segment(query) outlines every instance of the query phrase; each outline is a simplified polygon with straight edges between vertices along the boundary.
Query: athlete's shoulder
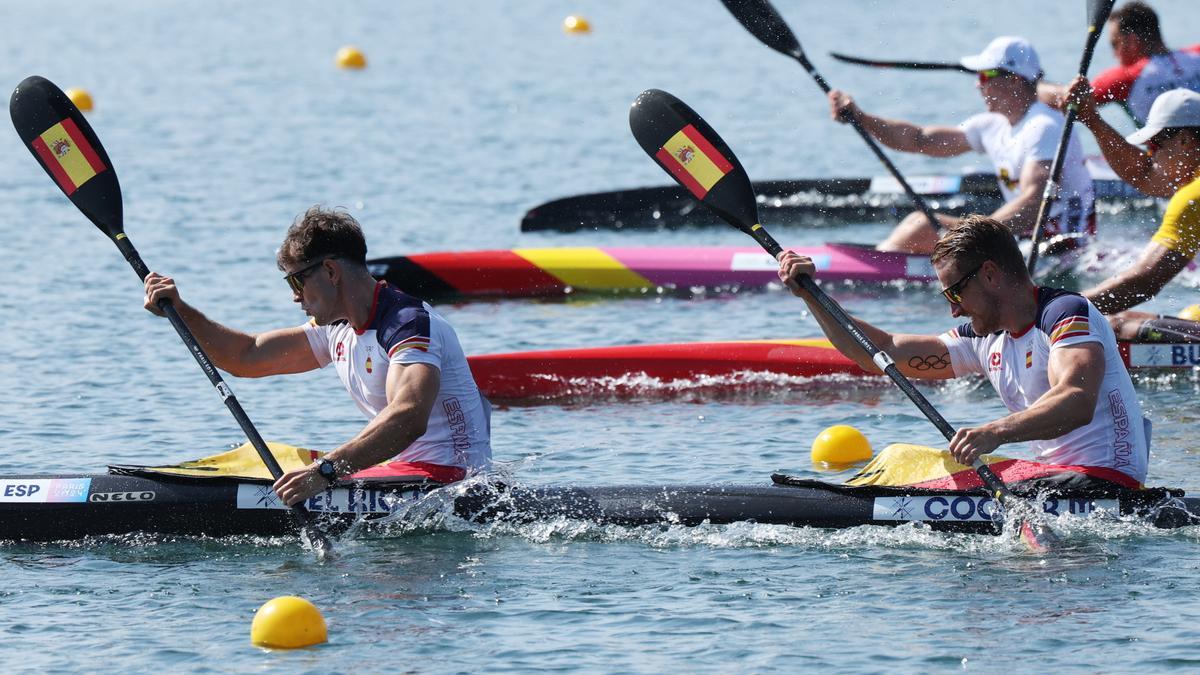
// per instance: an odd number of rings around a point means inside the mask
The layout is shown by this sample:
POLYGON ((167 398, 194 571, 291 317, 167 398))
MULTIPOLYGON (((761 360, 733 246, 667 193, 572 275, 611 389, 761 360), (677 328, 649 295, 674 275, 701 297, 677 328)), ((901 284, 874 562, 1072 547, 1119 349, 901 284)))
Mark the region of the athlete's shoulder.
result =
POLYGON ((376 338, 382 348, 389 354, 400 348, 414 348, 424 351, 428 351, 431 335, 430 314, 423 301, 382 283, 377 294, 375 316, 371 326, 376 332, 376 338))
POLYGON ((1119 65, 1110 68, 1102 72, 1091 81, 1093 92, 1097 101, 1101 103, 1116 101, 1125 101, 1128 97, 1133 84, 1150 61, 1149 57, 1143 58, 1132 64, 1123 66, 1119 65))
POLYGON ((1038 289, 1038 314, 1037 327, 1049 337, 1052 344, 1062 339, 1086 334, 1090 331, 1091 315, 1091 305, 1085 297, 1078 293, 1061 289, 1042 287, 1038 289))
POLYGON ((1057 110, 1039 101, 1032 104, 1026 114, 1024 121, 1025 127, 1031 131, 1038 132, 1048 129, 1059 129, 1065 122, 1065 117, 1057 110))

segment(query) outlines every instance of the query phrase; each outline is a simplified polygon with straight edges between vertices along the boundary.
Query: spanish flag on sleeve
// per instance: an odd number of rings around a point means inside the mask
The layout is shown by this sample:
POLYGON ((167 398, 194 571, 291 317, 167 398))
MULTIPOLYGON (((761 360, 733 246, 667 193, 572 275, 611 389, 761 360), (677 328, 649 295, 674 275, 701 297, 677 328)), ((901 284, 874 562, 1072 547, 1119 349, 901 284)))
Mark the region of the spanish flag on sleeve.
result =
POLYGON ((1052 345, 1064 339, 1075 337, 1086 336, 1089 331, 1089 321, 1087 315, 1076 315, 1065 317, 1056 323, 1053 328, 1050 335, 1050 342, 1052 345))
POLYGON ((64 192, 69 196, 94 176, 104 171, 107 168, 71 118, 66 118, 49 128, 32 141, 32 147, 64 192))
POLYGON ((689 123, 670 138, 657 152, 655 156, 662 166, 688 188, 696 198, 703 199, 717 182, 733 169, 733 165, 706 139, 689 123))

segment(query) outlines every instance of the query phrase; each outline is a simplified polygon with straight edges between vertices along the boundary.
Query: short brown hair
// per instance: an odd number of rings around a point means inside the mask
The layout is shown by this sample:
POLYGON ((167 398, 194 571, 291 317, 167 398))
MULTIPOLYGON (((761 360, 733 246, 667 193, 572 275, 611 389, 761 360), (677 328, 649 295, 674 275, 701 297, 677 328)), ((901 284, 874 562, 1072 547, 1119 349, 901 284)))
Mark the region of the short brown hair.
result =
POLYGON ((277 254, 277 264, 282 271, 288 266, 310 263, 322 257, 338 258, 363 265, 366 261, 367 246, 360 224, 345 210, 338 208, 326 208, 316 204, 299 216, 289 228, 277 254))
POLYGON ((1027 275, 1025 262, 1014 235, 1008 226, 988 216, 973 214, 967 216, 948 228, 935 245, 930 261, 935 264, 944 260, 951 261, 964 268, 973 268, 990 259, 1005 273, 1015 276, 1027 275))
POLYGON ((1109 21, 1113 23, 1121 33, 1131 34, 1152 45, 1162 42, 1159 20, 1158 16, 1150 6, 1138 0, 1134 0, 1116 9, 1110 14, 1109 21))

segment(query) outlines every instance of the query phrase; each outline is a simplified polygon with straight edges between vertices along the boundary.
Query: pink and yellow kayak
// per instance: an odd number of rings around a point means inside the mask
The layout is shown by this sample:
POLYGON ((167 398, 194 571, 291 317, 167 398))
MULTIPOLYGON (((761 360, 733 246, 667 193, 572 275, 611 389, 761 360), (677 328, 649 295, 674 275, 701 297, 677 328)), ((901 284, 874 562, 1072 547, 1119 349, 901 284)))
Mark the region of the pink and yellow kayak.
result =
MULTIPOLYGON (((786 387, 797 383, 795 379, 827 376, 864 377, 868 374, 839 352, 825 339, 799 339, 655 344, 531 351, 473 356, 468 359, 477 383, 487 397, 498 400, 584 398, 591 396, 624 396, 669 395, 696 390, 735 391, 786 387)), ((1129 369, 1178 368, 1200 368, 1200 344, 1135 344, 1120 342, 1121 355, 1129 369)))
MULTIPOLYGON (((372 273, 410 294, 427 299, 554 297, 577 293, 604 294, 638 294, 648 292, 690 292, 694 290, 761 288, 778 283, 776 261, 758 247, 578 247, 574 248, 536 248, 430 253, 371 260, 368 264, 372 273)), ((903 280, 928 281, 935 277, 927 256, 875 251, 871 246, 835 243, 792 249, 812 258, 817 266, 816 278, 833 281, 849 280, 877 283, 903 280)))

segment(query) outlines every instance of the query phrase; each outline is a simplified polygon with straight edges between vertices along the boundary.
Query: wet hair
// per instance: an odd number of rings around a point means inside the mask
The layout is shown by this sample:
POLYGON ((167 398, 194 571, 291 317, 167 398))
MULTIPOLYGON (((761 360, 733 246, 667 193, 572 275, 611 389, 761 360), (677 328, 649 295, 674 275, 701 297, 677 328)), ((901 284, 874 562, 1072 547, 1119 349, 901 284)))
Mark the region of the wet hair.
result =
POLYGON ((367 245, 359 223, 343 209, 315 205, 299 216, 289 228, 277 254, 277 264, 281 270, 312 262, 323 257, 336 258, 362 265, 366 262, 367 245))
POLYGON ((937 242, 931 256, 931 262, 935 264, 944 260, 955 263, 961 268, 972 269, 991 259, 1005 274, 1016 277, 1028 276, 1024 258, 1017 244, 1017 240, 1008 226, 988 216, 973 214, 950 226, 937 242))
POLYGON ((1119 32, 1134 35, 1149 45, 1154 45, 1162 42, 1162 38, 1158 16, 1150 6, 1137 0, 1133 0, 1116 9, 1110 14, 1109 21, 1115 25, 1119 32))

